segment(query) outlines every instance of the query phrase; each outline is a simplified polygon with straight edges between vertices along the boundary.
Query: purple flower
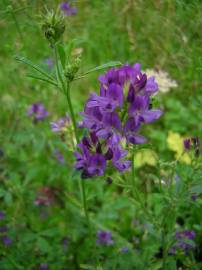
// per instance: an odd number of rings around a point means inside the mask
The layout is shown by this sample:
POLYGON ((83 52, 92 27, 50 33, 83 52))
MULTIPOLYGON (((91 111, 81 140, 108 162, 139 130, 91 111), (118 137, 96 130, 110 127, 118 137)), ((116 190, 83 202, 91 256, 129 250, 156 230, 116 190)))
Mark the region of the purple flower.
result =
POLYGON ((5 217, 5 213, 1 211, 0 212, 0 220, 3 220, 5 217))
POLYGON ((105 139, 110 139, 110 143, 115 144, 113 143, 118 143, 120 140, 120 133, 122 129, 121 122, 121 121, 117 113, 115 112, 111 112, 113 113, 104 113, 103 116, 103 125, 97 130, 96 134, 98 137, 107 140, 105 139))
POLYGON ((126 170, 130 167, 131 163, 131 161, 125 160, 122 159, 127 155, 128 152, 122 149, 121 145, 117 145, 119 146, 114 146, 112 151, 113 153, 112 162, 113 166, 121 172, 126 170))
POLYGON ((106 166, 106 161, 103 155, 97 153, 97 154, 92 155, 90 158, 89 162, 88 173, 91 175, 95 175, 102 176, 104 173, 106 166))
POLYGON ((75 165, 78 170, 82 170, 82 178, 86 178, 94 176, 99 176, 103 175, 106 167, 106 161, 104 156, 100 151, 99 142, 97 145, 97 137, 93 134, 91 134, 91 141, 88 137, 84 137, 81 142, 78 146, 81 152, 75 152, 75 156, 77 160, 76 165, 75 165), (96 152, 97 153, 92 154, 90 149, 94 147, 96 152), (94 139, 94 144, 93 142, 94 139))
POLYGON ((146 138, 138 133, 140 128, 140 123, 137 123, 137 122, 135 118, 129 118, 126 122, 124 129, 124 131, 126 138, 129 143, 136 144, 142 144, 146 142, 147 141, 146 138))
POLYGON ((39 267, 40 270, 48 270, 49 268, 47 263, 41 263, 39 267))
POLYGON ((47 68, 52 69, 54 65, 53 59, 51 58, 47 58, 45 61, 45 64, 49 67, 47 68))
POLYGON ((65 237, 61 240, 61 244, 64 250, 66 250, 68 247, 70 240, 70 238, 69 237, 65 237))
POLYGON ((149 78, 146 83, 145 88, 145 93, 151 95, 157 92, 158 90, 158 84, 156 82, 154 77, 153 76, 149 78))
POLYGON ((7 226, 5 224, 4 226, 0 226, 0 233, 6 233, 8 230, 7 226))
POLYGON ((99 107, 101 111, 112 112, 117 108, 121 108, 123 105, 124 98, 123 91, 122 87, 120 85, 113 83, 111 83, 106 91, 102 86, 101 88, 100 95, 99 97, 96 93, 92 93, 89 100, 87 102, 86 106, 89 108, 95 107, 99 107))
POLYGON ((154 93, 159 89, 153 77, 147 79, 147 75, 140 72, 140 66, 137 62, 133 67, 126 65, 118 69, 110 69, 105 75, 98 77, 101 84, 100 89, 100 95, 92 93, 86 104, 85 111, 80 114, 84 117, 82 126, 92 131, 95 131, 98 137, 105 139, 111 137, 118 137, 122 136, 127 138, 129 143, 143 143, 146 141, 143 137, 139 137, 136 132, 142 124, 149 124, 158 119, 162 114, 161 110, 150 110, 150 95, 154 93), (124 99, 124 88, 129 86, 127 95, 124 99), (127 112, 127 101, 129 104, 129 108, 127 112), (122 129, 122 125, 127 128, 122 129), (119 114, 116 110, 119 109, 119 114), (135 132, 135 138, 133 137, 135 132))
POLYGON ((71 7, 70 3, 68 2, 64 2, 60 4, 60 8, 63 12, 65 16, 73 15, 77 14, 77 8, 75 7, 71 7))
POLYGON ((191 196, 191 200, 194 201, 196 201, 198 197, 198 195, 196 194, 192 194, 191 196))
POLYGON ((112 165, 118 170, 122 172, 130 167, 130 162, 124 159, 128 153, 121 146, 122 139, 129 144, 141 144, 146 142, 146 138, 139 133, 143 125, 149 124, 160 118, 162 111, 158 109, 151 109, 151 95, 158 91, 158 86, 153 77, 148 78, 146 74, 142 73, 140 64, 136 63, 133 67, 127 64, 119 68, 112 68, 105 74, 99 77, 100 87, 100 94, 92 93, 86 103, 84 110, 81 114, 83 118, 82 122, 79 126, 87 129, 90 134, 94 133, 97 138, 97 142, 93 145, 90 141, 88 145, 82 142, 78 145, 79 151, 75 153, 76 159, 76 169, 81 170, 85 176, 90 177, 97 175, 103 175, 105 169, 108 164, 112 165))
POLYGON ((115 68, 110 69, 106 74, 100 76, 99 79, 101 85, 106 87, 112 83, 116 83, 120 85, 120 86, 124 86, 124 84, 130 82, 130 81, 134 83, 134 82, 136 78, 140 73, 140 64, 136 63, 132 68, 130 65, 126 64, 123 66, 117 69, 115 68))
POLYGON ((187 138, 189 139, 186 139, 183 141, 184 145, 184 149, 186 150, 190 150, 191 148, 191 139, 187 138))
POLYGON ((183 231, 177 231, 175 235, 176 242, 171 248, 169 252, 170 254, 174 254, 175 253, 179 250, 180 251, 186 252, 186 253, 190 250, 194 249, 195 247, 195 243, 193 241, 196 235, 194 231, 192 230, 185 230, 183 231))
POLYGON ((10 246, 12 243, 12 242, 11 238, 6 235, 2 236, 1 239, 2 243, 6 246, 10 246))
POLYGON ((65 160, 61 152, 57 149, 54 151, 54 155, 56 159, 57 159, 59 163, 64 164, 65 162, 65 160))
POLYGON ((122 253, 128 253, 129 252, 129 248, 126 246, 125 246, 121 248, 120 251, 122 253))
POLYGON ((66 116, 57 120, 53 122, 51 122, 51 128, 53 132, 62 132, 66 131, 67 127, 69 126, 71 122, 69 117, 67 114, 66 116))
POLYGON ((199 157, 200 153, 200 140, 198 136, 190 138, 188 138, 183 141, 184 147, 184 149, 188 151, 192 149, 194 150, 195 156, 196 158, 199 157))
POLYGON ((194 239, 196 235, 194 231, 192 230, 193 231, 187 230, 186 230, 182 232, 177 232, 176 235, 177 238, 180 239, 184 237, 190 240, 193 240, 194 239))
POLYGON ((142 123, 143 122, 147 124, 151 123, 159 118, 162 114, 161 110, 150 110, 149 107, 150 101, 148 96, 136 96, 133 102, 129 108, 128 112, 130 117, 133 117, 138 124, 142 123))
POLYGON ((81 124, 80 123, 80 127, 84 127, 90 130, 90 132, 96 131, 102 127, 102 122, 103 116, 99 108, 97 107, 93 107, 89 108, 86 106, 83 112, 80 113, 84 118, 81 124))
POLYGON ((48 116, 49 114, 42 103, 35 103, 29 107, 27 112, 28 116, 32 117, 33 115, 34 123, 35 123, 42 120, 48 116))
POLYGON ((99 230, 97 233, 97 242, 96 240, 97 245, 104 245, 108 246, 113 244, 114 242, 113 243, 111 232, 102 230, 99 230))
POLYGON ((34 203, 37 206, 48 206, 53 204, 55 200, 55 196, 54 189, 50 187, 48 187, 44 186, 46 187, 41 187, 38 192, 34 203))

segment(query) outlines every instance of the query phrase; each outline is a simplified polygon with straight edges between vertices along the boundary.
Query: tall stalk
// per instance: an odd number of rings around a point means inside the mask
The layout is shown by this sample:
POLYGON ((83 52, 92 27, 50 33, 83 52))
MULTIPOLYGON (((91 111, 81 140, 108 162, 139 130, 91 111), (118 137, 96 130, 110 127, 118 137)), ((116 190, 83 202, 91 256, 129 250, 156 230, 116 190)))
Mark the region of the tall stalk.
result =
MULTIPOLYGON (((71 100, 70 93, 70 88, 69 83, 67 83, 66 96, 69 109, 70 113, 70 115, 73 125, 75 135, 77 143, 79 143, 79 137, 78 135, 76 121, 74 112, 71 100)), ((86 194, 85 189, 85 185, 84 180, 80 179, 79 184, 80 191, 82 200, 83 207, 86 218, 88 223, 89 223, 89 218, 87 209, 86 194)))
MULTIPOLYGON (((79 138, 75 115, 71 100, 70 91, 70 85, 69 81, 67 81, 66 85, 60 72, 58 57, 57 49, 55 45, 54 47, 54 50, 56 66, 58 76, 61 83, 62 88, 63 92, 65 95, 67 100, 70 116, 71 120, 73 125, 74 133, 76 139, 77 145, 79 142, 79 138)), ((86 195, 85 188, 85 184, 83 180, 81 179, 80 178, 79 184, 80 194, 82 202, 84 212, 88 225, 89 223, 89 219, 87 207, 86 195)))
POLYGON ((132 155, 131 164, 132 162, 131 167, 131 181, 133 194, 137 193, 136 192, 135 181, 135 166, 134 162, 135 156, 135 152, 134 145, 132 151, 132 155))

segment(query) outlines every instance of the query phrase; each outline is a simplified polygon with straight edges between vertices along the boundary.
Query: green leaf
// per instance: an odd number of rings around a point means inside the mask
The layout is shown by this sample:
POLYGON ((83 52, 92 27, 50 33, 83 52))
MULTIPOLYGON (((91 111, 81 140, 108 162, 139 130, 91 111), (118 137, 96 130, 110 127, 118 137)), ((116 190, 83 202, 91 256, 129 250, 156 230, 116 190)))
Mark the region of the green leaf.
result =
POLYGON ((2 189, 0 189, 0 198, 4 197, 4 196, 6 192, 2 189))
POLYGON ((86 72, 82 75, 76 78, 75 79, 75 80, 78 79, 85 77, 85 75, 86 75, 93 72, 101 70, 108 68, 109 68, 122 65, 123 64, 119 61, 111 61, 107 63, 96 67, 92 69, 90 69, 90 70, 86 72))
POLYGON ((55 82, 57 81, 53 81, 46 78, 42 77, 32 74, 28 74, 27 76, 31 78, 32 78, 42 81, 46 82, 55 86, 58 87, 57 83, 55 82))
POLYGON ((38 236, 34 233, 29 233, 31 232, 27 233, 24 233, 21 237, 22 242, 25 243, 31 242, 34 241, 35 243, 36 239, 36 236, 38 236))
POLYGON ((84 264, 80 264, 81 269, 94 270, 94 267, 89 265, 84 264))
POLYGON ((48 253, 50 250, 50 243, 49 245, 48 241, 43 238, 39 237, 37 241, 37 245, 41 252, 46 253, 48 253))
POLYGON ((158 260, 158 261, 151 265, 151 270, 158 270, 162 268, 162 260, 158 260))
POLYGON ((167 269, 170 270, 177 270, 176 262, 174 258, 170 257, 168 257, 167 262, 167 269))
POLYGON ((58 228, 53 228, 49 229, 42 231, 39 233, 41 236, 45 236, 52 237, 58 234, 59 231, 58 228))
POLYGON ((13 198, 11 193, 8 191, 5 195, 4 197, 5 203, 9 205, 10 206, 11 206, 13 202, 13 198))
POLYGON ((37 71, 43 75, 48 78, 52 81, 54 81, 54 78, 47 73, 37 65, 33 63, 29 60, 24 57, 16 56, 15 57, 16 60, 25 64, 31 67, 33 67, 31 68, 37 71))
POLYGON ((57 44, 57 49, 59 56, 63 69, 65 69, 66 59, 66 54, 64 49, 62 45, 61 44, 57 44))

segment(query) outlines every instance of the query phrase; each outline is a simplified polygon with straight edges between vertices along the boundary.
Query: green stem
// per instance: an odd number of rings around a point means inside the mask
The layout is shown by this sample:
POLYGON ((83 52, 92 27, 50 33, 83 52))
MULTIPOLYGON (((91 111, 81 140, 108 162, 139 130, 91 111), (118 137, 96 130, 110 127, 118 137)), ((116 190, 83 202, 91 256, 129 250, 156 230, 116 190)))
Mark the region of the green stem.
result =
POLYGON ((70 115, 72 122, 73 126, 76 139, 77 143, 79 143, 79 138, 77 130, 77 126, 74 112, 73 107, 71 102, 70 91, 69 83, 67 83, 67 87, 66 96, 67 100, 70 113, 70 115))
POLYGON ((16 12, 12 11, 10 12, 12 17, 14 21, 18 32, 22 42, 24 42, 24 40, 22 32, 19 24, 15 15, 15 13, 16 12))
POLYGON ((163 228, 162 233, 162 243, 163 255, 162 270, 166 270, 166 266, 167 252, 166 239, 165 235, 165 231, 163 228))
POLYGON ((134 199, 139 201, 140 204, 141 202, 140 197, 136 188, 135 173, 135 161, 134 163, 135 155, 135 148, 133 145, 132 153, 131 164, 132 162, 131 167, 131 182, 132 190, 132 194, 134 198, 134 199))
MULTIPOLYGON (((59 63, 58 61, 57 50, 56 46, 54 46, 55 57, 57 73, 62 86, 63 91, 66 96, 71 119, 73 126, 74 132, 76 139, 78 145, 79 141, 79 138, 76 121, 75 115, 71 100, 70 91, 70 85, 68 81, 66 85, 64 84, 63 78, 60 72, 59 63)), ((87 207, 87 202, 86 198, 85 185, 84 180, 80 179, 79 183, 79 187, 82 201, 83 208, 88 225, 89 223, 89 219, 87 207)))
POLYGON ((151 213, 150 213, 145 205, 145 203, 142 199, 140 192, 137 189, 137 182, 135 180, 135 161, 134 163, 135 155, 135 147, 133 147, 133 149, 131 161, 131 181, 132 191, 132 195, 135 201, 138 202, 141 208, 141 209, 144 213, 147 218, 153 223, 155 227, 158 227, 158 223, 156 221, 153 217, 151 213))
POLYGON ((133 146, 132 159, 131 158, 132 165, 131 163, 132 167, 131 170, 132 168, 131 175, 132 179, 131 180, 133 181, 131 181, 133 193, 134 195, 136 192, 136 188, 135 184, 136 186, 135 179, 135 166, 134 162, 135 156, 135 150, 133 146))
MULTIPOLYGON (((67 85, 67 89, 66 93, 67 101, 70 113, 70 115, 73 125, 75 135, 77 143, 79 143, 79 137, 77 132, 77 128, 75 116, 72 104, 71 102, 70 91, 69 82, 67 85)), ((82 200, 83 208, 85 215, 86 219, 89 225, 89 220, 87 208, 86 194, 85 189, 85 185, 84 180, 80 179, 79 183, 79 187, 81 195, 82 200)))
POLYGON ((82 195, 82 197, 83 207, 86 219, 89 226, 90 226, 88 211, 87 206, 86 194, 85 189, 85 185, 84 180, 80 179, 80 188, 82 195))
POLYGON ((196 261, 194 257, 192 250, 191 252, 191 257, 194 269, 194 270, 198 270, 198 265, 197 267, 196 261))

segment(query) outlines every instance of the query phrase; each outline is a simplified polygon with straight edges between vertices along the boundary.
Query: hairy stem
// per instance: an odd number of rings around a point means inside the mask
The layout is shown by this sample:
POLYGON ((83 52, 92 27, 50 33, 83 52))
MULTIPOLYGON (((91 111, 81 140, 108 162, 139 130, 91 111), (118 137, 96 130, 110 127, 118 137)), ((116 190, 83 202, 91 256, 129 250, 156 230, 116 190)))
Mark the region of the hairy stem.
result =
MULTIPOLYGON (((73 107, 71 102, 70 91, 69 83, 68 82, 67 87, 66 95, 69 108, 71 120, 72 120, 74 131, 77 143, 79 143, 79 137, 78 135, 76 121, 74 112, 73 107)), ((87 207, 86 194, 85 189, 85 185, 84 180, 80 179, 79 184, 80 191, 82 200, 83 208, 85 215, 86 219, 89 225, 89 220, 87 207)))
POLYGON ((76 120, 73 108, 71 101, 70 92, 70 87, 68 82, 67 85, 66 96, 67 100, 70 113, 70 115, 72 122, 73 126, 76 139, 77 143, 79 143, 79 138, 77 130, 77 127, 76 120))
MULTIPOLYGON (((63 92, 66 96, 67 101, 70 115, 71 120, 73 125, 74 133, 76 139, 77 145, 79 142, 79 137, 77 128, 76 119, 74 111, 71 100, 70 91, 70 84, 68 81, 65 85, 62 74, 60 72, 58 57, 57 50, 56 46, 54 46, 55 59, 57 72, 59 79, 60 80, 63 92)), ((88 225, 89 223, 89 218, 88 214, 86 197, 85 186, 84 180, 80 179, 79 184, 80 194, 82 202, 83 208, 88 225)))

